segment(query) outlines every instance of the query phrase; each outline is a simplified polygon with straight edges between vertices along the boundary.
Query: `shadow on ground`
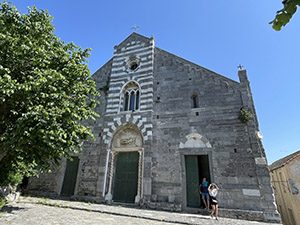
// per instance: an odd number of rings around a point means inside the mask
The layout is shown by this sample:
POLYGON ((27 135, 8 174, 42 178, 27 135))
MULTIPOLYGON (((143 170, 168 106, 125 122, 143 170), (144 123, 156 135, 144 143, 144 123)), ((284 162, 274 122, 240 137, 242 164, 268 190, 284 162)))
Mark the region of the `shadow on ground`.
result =
POLYGON ((3 206, 3 207, 0 211, 0 212, 4 212, 13 214, 15 210, 16 211, 23 210, 28 210, 22 207, 7 206, 3 206))

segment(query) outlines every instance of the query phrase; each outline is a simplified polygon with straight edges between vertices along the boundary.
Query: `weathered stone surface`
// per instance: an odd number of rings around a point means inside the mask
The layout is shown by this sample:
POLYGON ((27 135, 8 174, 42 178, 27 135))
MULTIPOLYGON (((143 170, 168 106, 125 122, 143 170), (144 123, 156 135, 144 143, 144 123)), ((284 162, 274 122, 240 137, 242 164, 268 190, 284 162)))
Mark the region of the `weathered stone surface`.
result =
MULTIPOLYGON (((221 207, 225 209, 236 209, 242 211, 238 213, 245 218, 256 217, 261 220, 270 218, 262 217, 267 208, 270 217, 280 220, 273 202, 269 173, 266 165, 264 148, 258 135, 259 129, 248 78, 245 69, 238 72, 240 82, 237 82, 155 47, 153 38, 149 38, 133 33, 119 45, 114 47, 114 57, 97 71, 93 76, 101 93, 100 104, 95 110, 102 116, 95 121, 86 121, 92 128, 97 141, 84 143, 84 150, 79 156, 80 162, 74 196, 92 196, 99 201, 104 201, 106 195, 113 199, 114 194, 115 168, 117 158, 113 154, 124 151, 138 151, 142 154, 138 166, 137 198, 150 208, 169 209, 192 211, 187 205, 186 188, 185 155, 208 155, 211 181, 217 183, 220 188, 218 198, 221 207), (126 87, 140 95, 139 101, 134 102, 135 110, 125 111, 126 96, 125 91, 126 87), (246 125, 237 118, 242 107, 253 113, 253 118, 246 125), (129 127, 134 127, 134 135, 128 131, 129 127), (248 210, 244 216, 243 210, 248 210)), ((33 192, 38 190, 60 194, 65 168, 64 164, 52 175, 41 177, 40 182, 33 181, 28 188, 33 192), (43 187, 39 187, 39 183, 43 183, 43 187)))

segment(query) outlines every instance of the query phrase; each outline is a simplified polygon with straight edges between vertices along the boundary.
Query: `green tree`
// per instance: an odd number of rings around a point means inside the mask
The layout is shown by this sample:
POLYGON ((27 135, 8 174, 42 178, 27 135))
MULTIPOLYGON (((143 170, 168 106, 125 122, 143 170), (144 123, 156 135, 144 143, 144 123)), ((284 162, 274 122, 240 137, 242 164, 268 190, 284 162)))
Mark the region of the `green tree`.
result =
POLYGON ((0 7, 0 186, 19 183, 23 176, 35 175, 42 171, 48 171, 52 163, 59 164, 60 157, 69 157, 69 152, 77 152, 81 150, 81 142, 93 136, 89 127, 83 125, 82 120, 93 119, 98 115, 92 109, 96 107, 98 93, 94 82, 91 78, 86 59, 90 54, 90 49, 84 50, 72 43, 67 44, 59 39, 54 33, 55 28, 51 23, 53 18, 45 10, 39 10, 35 7, 28 9, 28 14, 21 14, 11 3, 3 2, 0 7))
POLYGON ((284 7, 281 10, 277 11, 277 14, 274 20, 269 23, 274 25, 272 25, 272 26, 274 30, 279 31, 280 31, 282 27, 286 25, 290 20, 296 11, 297 10, 297 6, 300 6, 300 0, 283 0, 282 3, 284 7))

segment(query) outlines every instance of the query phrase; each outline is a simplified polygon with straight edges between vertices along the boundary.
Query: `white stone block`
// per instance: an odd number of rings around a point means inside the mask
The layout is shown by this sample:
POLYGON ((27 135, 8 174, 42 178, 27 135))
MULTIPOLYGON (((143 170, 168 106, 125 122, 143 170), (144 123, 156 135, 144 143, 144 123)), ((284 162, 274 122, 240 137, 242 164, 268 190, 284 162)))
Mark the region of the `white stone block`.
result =
POLYGON ((263 157, 257 157, 259 158, 255 158, 255 163, 258 165, 267 165, 266 159, 263 157))
POLYGON ((147 131, 147 136, 152 136, 152 131, 147 131))
POLYGON ((242 189, 243 193, 243 195, 250 196, 255 196, 260 197, 260 191, 257 189, 242 189))
POLYGON ((145 127, 140 131, 143 133, 145 133, 146 129, 145 127))
POLYGON ((144 127, 147 128, 153 128, 153 125, 151 124, 145 124, 144 127))
POLYGON ((126 114, 126 122, 128 122, 130 118, 130 114, 126 114))
POLYGON ((135 124, 140 117, 141 119, 141 116, 139 115, 135 116, 133 116, 132 124, 133 122, 135 124))
POLYGON ((115 125, 112 125, 111 127, 114 132, 116 129, 115 125))
POLYGON ((143 125, 143 121, 141 119, 137 125, 139 128, 143 125))

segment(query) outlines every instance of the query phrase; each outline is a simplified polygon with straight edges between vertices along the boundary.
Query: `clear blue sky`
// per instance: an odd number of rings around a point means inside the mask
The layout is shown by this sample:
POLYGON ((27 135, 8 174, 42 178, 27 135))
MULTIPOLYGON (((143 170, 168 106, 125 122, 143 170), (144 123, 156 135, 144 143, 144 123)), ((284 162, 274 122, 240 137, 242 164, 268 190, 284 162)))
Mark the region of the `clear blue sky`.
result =
POLYGON ((238 81, 237 70, 237 65, 242 64, 247 71, 251 86, 261 131, 264 137, 263 142, 269 163, 294 152, 300 149, 300 46, 299 42, 300 34, 300 11, 296 13, 290 23, 280 32, 274 31, 268 23, 274 18, 276 11, 282 8, 281 0, 257 0, 245 1, 237 0, 215 1, 193 0, 154 0, 150 1, 134 0, 112 0, 108 1, 100 0, 10 0, 23 14, 27 12, 26 7, 35 5, 40 9, 47 9, 54 18, 53 23, 56 28, 56 35, 66 42, 74 41, 78 45, 84 48, 92 48, 92 54, 89 60, 89 67, 92 74, 113 56, 113 46, 119 43, 132 33, 131 27, 135 24, 140 26, 137 32, 148 37, 154 35, 156 46, 230 78, 238 81))

